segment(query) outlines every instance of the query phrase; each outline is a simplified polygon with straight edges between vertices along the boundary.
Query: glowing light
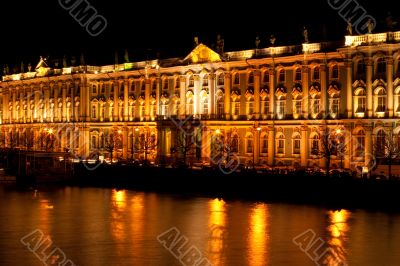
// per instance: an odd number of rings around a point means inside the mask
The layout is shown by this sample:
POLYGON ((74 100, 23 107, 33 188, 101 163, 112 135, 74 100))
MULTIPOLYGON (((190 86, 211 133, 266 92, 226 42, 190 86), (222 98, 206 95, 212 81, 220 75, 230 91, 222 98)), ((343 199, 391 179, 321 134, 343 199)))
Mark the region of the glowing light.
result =
POLYGON ((122 134, 122 131, 120 130, 118 130, 118 134, 122 134))
POLYGON ((139 132, 139 128, 136 128, 135 131, 138 132, 139 132))
POLYGON ((258 126, 257 131, 261 131, 262 130, 260 126, 259 128, 258 126))
POLYGON ((249 240, 248 244, 250 253, 248 257, 250 261, 249 260, 249 265, 268 265, 267 260, 267 247, 269 238, 268 217, 269 219, 268 209, 267 205, 263 204, 257 204, 253 209, 250 215, 250 231, 249 240))
POLYGON ((48 132, 49 134, 53 134, 54 130, 53 132, 53 129, 49 129, 48 132))
POLYGON ((217 129, 216 132, 216 134, 220 135, 221 134, 221 130, 219 129, 217 129))

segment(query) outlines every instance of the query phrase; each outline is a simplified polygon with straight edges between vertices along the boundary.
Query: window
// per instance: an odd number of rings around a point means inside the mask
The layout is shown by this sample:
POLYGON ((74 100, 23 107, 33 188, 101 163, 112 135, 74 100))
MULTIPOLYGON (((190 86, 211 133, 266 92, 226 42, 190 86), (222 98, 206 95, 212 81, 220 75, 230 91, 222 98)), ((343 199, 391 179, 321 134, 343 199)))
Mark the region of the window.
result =
POLYGON ((253 153, 253 139, 250 135, 250 137, 248 137, 246 143, 247 141, 246 149, 247 153, 253 153))
POLYGON ((286 103, 286 99, 282 98, 279 98, 276 103, 277 103, 277 113, 278 119, 283 119, 285 115, 285 109, 286 103))
POLYGON ((386 63, 384 58, 379 58, 377 62, 376 73, 376 78, 383 79, 385 79, 386 75, 386 63))
POLYGON ((331 76, 332 79, 338 79, 339 77, 339 70, 337 65, 334 65, 331 70, 332 71, 331 76))
POLYGON ((141 81, 141 93, 144 94, 146 90, 146 83, 143 79, 143 81, 141 81))
POLYGON ((314 115, 318 115, 320 112, 320 99, 316 98, 312 98, 311 101, 311 111, 314 115))
POLYGON ((277 149, 277 153, 280 154, 285 154, 285 140, 283 135, 282 135, 278 138, 277 149))
POLYGON ((218 77, 218 86, 224 86, 225 80, 224 74, 220 74, 218 77))
POLYGON ((376 140, 376 146, 377 156, 382 157, 384 157, 386 149, 386 134, 384 130, 380 130, 377 135, 376 140))
POLYGON ((298 96, 294 101, 294 114, 299 115, 303 114, 302 113, 302 101, 301 97, 298 96))
POLYGON ((169 87, 169 79, 167 78, 165 78, 163 84, 163 89, 164 91, 168 91, 169 87))
POLYGON ((92 119, 96 119, 97 117, 97 107, 94 105, 92 105, 92 119))
POLYGON ((283 69, 282 68, 279 72, 279 79, 278 79, 280 83, 284 83, 285 81, 286 76, 285 78, 286 75, 285 74, 285 70, 283 69))
POLYGON ((105 94, 105 84, 103 84, 105 83, 101 84, 101 94, 105 94))
POLYGON ((361 80, 365 80, 366 78, 366 69, 365 65, 364 60, 359 60, 357 65, 356 74, 356 79, 361 80))
POLYGON ((269 113, 269 103, 268 98, 266 98, 262 100, 261 103, 261 109, 264 115, 268 115, 269 113))
POLYGON ((207 75, 206 74, 203 78, 203 87, 208 87, 209 83, 209 76, 207 75))
POLYGON ((385 112, 386 110, 386 92, 382 87, 377 93, 377 107, 376 112, 385 112))
POLYGON ((297 68, 295 72, 295 82, 301 82, 302 78, 302 72, 301 68, 297 68))
POLYGON ((189 88, 193 88, 194 86, 194 77, 192 76, 190 76, 189 81, 189 88))
POLYGON ((313 139, 312 137, 311 146, 311 154, 314 155, 318 155, 319 153, 319 137, 318 135, 314 135, 313 139))
POLYGON ((233 103, 232 101, 233 107, 233 115, 237 116, 240 115, 240 102, 238 101, 234 101, 233 103))
POLYGON ((301 139, 300 135, 296 135, 294 138, 293 143, 293 154, 297 155, 300 154, 300 150, 301 146, 300 147, 301 139))
POLYGON ((238 73, 237 72, 234 76, 234 85, 239 85, 240 83, 240 78, 238 73))
POLYGON ((93 85, 92 88, 92 94, 97 94, 97 89, 96 85, 93 85))
POLYGON ((220 116, 224 114, 224 98, 221 96, 220 95, 217 99, 217 115, 220 116))
POLYGON ((91 148, 93 149, 97 149, 98 148, 97 145, 97 137, 96 136, 92 136, 91 143, 91 148))
POLYGON ((237 135, 234 135, 232 139, 231 152, 236 153, 238 153, 239 149, 239 139, 237 135))
POLYGON ((364 153, 365 147, 365 136, 360 134, 359 132, 360 136, 359 134, 356 138, 356 143, 355 156, 358 157, 364 157, 365 151, 364 153))
POLYGON ((186 114, 189 115, 193 115, 194 112, 193 107, 193 97, 191 97, 187 99, 186 114))
POLYGON ((249 115, 253 115, 254 113, 254 100, 253 98, 249 98, 247 102, 247 114, 249 115))
POLYGON ((268 137, 266 134, 262 139, 262 147, 261 152, 265 154, 269 153, 268 152, 268 137))
POLYGON ((110 84, 111 88, 110 86, 110 94, 114 94, 114 84, 110 84))
POLYGON ((264 71, 263 79, 263 83, 269 83, 270 81, 270 76, 268 71, 266 71, 265 73, 264 71))
POLYGON ((162 103, 161 110, 161 114, 164 116, 168 116, 168 104, 166 103, 162 103))
POLYGON ((180 110, 180 105, 178 100, 177 99, 174 103, 173 110, 173 115, 179 115, 180 112, 179 108, 180 110))
POLYGON ((314 81, 318 81, 320 78, 320 69, 319 67, 315 67, 314 69, 313 76, 314 81))
POLYGON ((180 87, 180 78, 176 78, 175 81, 175 89, 179 89, 180 87))
POLYGON ((130 87, 130 93, 134 93, 135 91, 135 81, 133 81, 130 87))
POLYGON ((248 80, 248 85, 250 85, 254 84, 254 74, 252 71, 249 75, 248 80))
POLYGON ((363 88, 356 93, 357 106, 356 113, 364 113, 366 110, 366 96, 365 91, 363 88))
POLYGON ((339 105, 340 99, 338 98, 331 98, 329 99, 330 103, 329 107, 330 115, 332 118, 336 118, 339 113, 339 105))
POLYGON ((208 97, 203 97, 202 100, 202 114, 204 115, 208 114, 209 110, 208 97))

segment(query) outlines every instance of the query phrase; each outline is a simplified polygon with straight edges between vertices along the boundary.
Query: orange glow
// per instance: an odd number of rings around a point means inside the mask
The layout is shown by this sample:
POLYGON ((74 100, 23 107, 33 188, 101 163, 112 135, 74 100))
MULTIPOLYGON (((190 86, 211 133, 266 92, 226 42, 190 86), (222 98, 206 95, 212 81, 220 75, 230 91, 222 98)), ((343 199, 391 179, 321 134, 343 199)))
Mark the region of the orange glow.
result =
POLYGON ((264 204, 257 204, 252 210, 250 214, 249 220, 250 224, 250 229, 248 245, 249 255, 248 254, 249 261, 249 265, 268 265, 267 249, 269 238, 269 213, 268 206, 264 204))
POLYGON ((327 229, 330 236, 327 242, 329 246, 336 254, 328 254, 326 259, 327 265, 336 265, 337 261, 339 260, 346 263, 346 256, 347 252, 345 247, 345 243, 347 239, 347 235, 350 229, 349 224, 348 226, 348 221, 351 215, 350 211, 344 210, 339 211, 331 211, 328 213, 329 217, 329 225, 327 229))
POLYGON ((225 243, 225 235, 227 218, 226 215, 226 203, 222 200, 217 199, 209 201, 209 212, 210 210, 209 222, 210 238, 208 244, 209 255, 210 253, 209 259, 213 265, 222 265, 223 255, 225 243))
POLYGON ((111 232, 114 238, 119 241, 123 240, 126 236, 126 226, 123 221, 122 216, 125 215, 126 201, 126 192, 122 190, 123 191, 119 191, 113 190, 112 193, 111 198, 112 202, 111 217, 111 232))
POLYGON ((134 195, 130 201, 130 208, 131 220, 132 222, 130 228, 130 236, 132 240, 132 246, 127 250, 133 250, 139 254, 142 254, 143 250, 143 242, 139 240, 144 239, 145 229, 144 225, 145 223, 145 208, 144 204, 145 198, 145 193, 139 193, 134 195))

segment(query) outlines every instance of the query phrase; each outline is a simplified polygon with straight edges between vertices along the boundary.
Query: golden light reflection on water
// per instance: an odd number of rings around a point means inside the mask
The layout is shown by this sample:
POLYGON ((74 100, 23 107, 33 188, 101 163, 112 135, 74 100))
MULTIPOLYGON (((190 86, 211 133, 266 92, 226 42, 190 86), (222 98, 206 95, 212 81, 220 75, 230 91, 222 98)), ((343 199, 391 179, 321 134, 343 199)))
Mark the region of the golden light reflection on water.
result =
POLYGON ((139 254, 142 254, 143 250, 142 240, 144 237, 144 233, 145 227, 144 229, 145 210, 144 205, 145 195, 144 193, 140 193, 134 195, 130 201, 131 203, 130 209, 131 213, 131 224, 130 222, 131 227, 130 229, 132 233, 132 245, 130 249, 139 254))
POLYGON ((263 204, 257 204, 250 213, 249 221, 250 225, 250 229, 248 241, 248 248, 249 252, 248 257, 249 261, 249 265, 255 266, 260 265, 268 265, 268 256, 269 234, 269 210, 267 205, 263 204))
POLYGON ((112 189, 111 198, 112 203, 111 214, 111 224, 110 222, 112 236, 118 241, 122 241, 125 237, 126 236, 126 232, 125 223, 122 221, 126 220, 123 218, 126 206, 126 191, 122 190, 121 191, 113 190, 112 189))
POLYGON ((333 252, 327 254, 326 261, 327 265, 337 265, 338 261, 346 262, 347 252, 345 245, 348 238, 348 234, 350 229, 348 222, 351 216, 351 212, 344 210, 339 211, 329 211, 328 214, 329 220, 329 224, 327 230, 329 234, 329 237, 327 241, 329 248, 331 248, 333 252))
POLYGON ((210 235, 208 243, 208 247, 209 259, 212 265, 223 265, 223 257, 225 244, 226 230, 226 222, 227 218, 226 207, 226 203, 222 200, 215 199, 209 201, 209 210, 210 214, 209 219, 209 225, 210 235))

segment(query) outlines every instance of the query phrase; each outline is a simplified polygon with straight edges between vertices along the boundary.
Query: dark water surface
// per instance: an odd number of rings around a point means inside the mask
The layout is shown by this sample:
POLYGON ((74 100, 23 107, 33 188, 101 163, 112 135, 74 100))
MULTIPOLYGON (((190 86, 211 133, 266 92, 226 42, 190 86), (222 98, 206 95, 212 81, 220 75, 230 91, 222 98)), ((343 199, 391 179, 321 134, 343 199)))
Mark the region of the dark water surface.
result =
POLYGON ((0 265, 54 265, 62 260, 64 253, 66 265, 111 265, 194 265, 198 263, 206 266, 208 261, 213 265, 316 265, 316 260, 318 264, 337 265, 337 261, 352 265, 400 265, 400 214, 359 210, 350 210, 333 211, 319 207, 260 203, 241 201, 227 201, 198 197, 183 197, 121 190, 86 188, 57 188, 40 190, 18 191, 9 187, 0 186, 0 265), (46 243, 52 244, 46 249, 46 243), (51 254, 58 247, 58 252, 51 254))

